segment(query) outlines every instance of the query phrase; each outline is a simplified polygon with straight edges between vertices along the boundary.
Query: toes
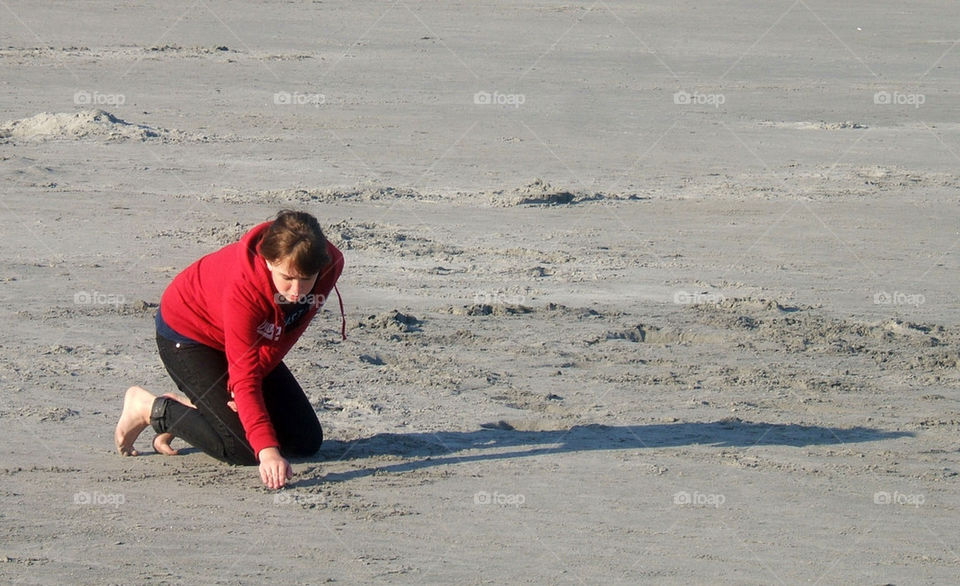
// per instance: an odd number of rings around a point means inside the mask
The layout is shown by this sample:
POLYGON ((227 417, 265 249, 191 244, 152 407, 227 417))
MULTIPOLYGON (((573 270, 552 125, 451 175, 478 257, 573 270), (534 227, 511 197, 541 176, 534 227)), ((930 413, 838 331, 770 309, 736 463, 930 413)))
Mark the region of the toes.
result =
POLYGON ((162 434, 158 434, 154 439, 152 443, 155 452, 170 456, 178 454, 178 450, 172 448, 170 443, 174 438, 173 434, 166 433, 162 434))

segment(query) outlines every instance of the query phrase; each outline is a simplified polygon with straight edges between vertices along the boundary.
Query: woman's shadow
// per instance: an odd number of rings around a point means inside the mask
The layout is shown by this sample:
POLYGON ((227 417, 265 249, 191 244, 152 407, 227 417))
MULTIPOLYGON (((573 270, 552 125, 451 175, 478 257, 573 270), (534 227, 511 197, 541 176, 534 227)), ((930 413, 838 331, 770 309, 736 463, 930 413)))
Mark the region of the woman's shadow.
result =
POLYGON ((748 447, 768 445, 792 446, 829 445, 857 443, 912 436, 912 432, 886 431, 866 427, 838 428, 793 424, 757 423, 731 418, 712 422, 689 422, 618 426, 592 424, 574 426, 567 429, 528 431, 519 430, 505 422, 481 425, 481 429, 473 431, 443 431, 400 434, 384 433, 350 441, 327 440, 315 457, 299 461, 319 463, 382 456, 397 456, 409 459, 403 462, 330 474, 297 482, 299 486, 349 480, 382 472, 399 473, 442 465, 587 451, 656 448, 698 445, 721 447, 748 447))

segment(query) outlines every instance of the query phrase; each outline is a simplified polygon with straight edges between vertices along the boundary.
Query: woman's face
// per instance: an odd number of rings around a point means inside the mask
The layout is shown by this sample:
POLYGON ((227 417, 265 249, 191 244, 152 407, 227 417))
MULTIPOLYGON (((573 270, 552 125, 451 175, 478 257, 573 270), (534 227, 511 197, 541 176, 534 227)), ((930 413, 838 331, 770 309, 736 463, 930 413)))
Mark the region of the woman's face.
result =
POLYGON ((318 273, 310 275, 301 275, 288 259, 284 258, 274 263, 266 261, 267 266, 271 273, 274 285, 279 295, 276 300, 279 303, 292 303, 300 300, 311 292, 318 277, 318 273))

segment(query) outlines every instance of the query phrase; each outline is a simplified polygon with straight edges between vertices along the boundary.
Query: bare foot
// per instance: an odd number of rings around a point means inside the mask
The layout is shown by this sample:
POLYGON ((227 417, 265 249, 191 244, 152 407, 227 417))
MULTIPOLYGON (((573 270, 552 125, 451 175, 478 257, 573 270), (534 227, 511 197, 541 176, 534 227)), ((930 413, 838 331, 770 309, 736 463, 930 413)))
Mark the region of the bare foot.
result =
MULTIPOLYGON (((155 436, 152 443, 154 451, 161 454, 171 456, 180 453, 177 449, 172 448, 171 443, 175 436, 170 433, 162 433, 155 436)), ((163 396, 178 402, 192 408, 196 408, 194 404, 186 397, 182 395, 174 393, 165 393, 163 396)))
POLYGON ((177 455, 179 451, 171 447, 171 443, 175 436, 170 433, 162 433, 155 436, 152 443, 154 451, 161 454, 169 456, 177 455))
POLYGON ((150 423, 150 414, 153 402, 156 397, 148 391, 138 386, 133 386, 127 390, 124 398, 123 409, 115 431, 115 442, 118 452, 124 456, 135 456, 139 454, 134 447, 134 443, 141 433, 150 423))
POLYGON ((164 393, 163 396, 167 397, 187 406, 195 409, 196 407, 186 396, 176 393, 164 393))

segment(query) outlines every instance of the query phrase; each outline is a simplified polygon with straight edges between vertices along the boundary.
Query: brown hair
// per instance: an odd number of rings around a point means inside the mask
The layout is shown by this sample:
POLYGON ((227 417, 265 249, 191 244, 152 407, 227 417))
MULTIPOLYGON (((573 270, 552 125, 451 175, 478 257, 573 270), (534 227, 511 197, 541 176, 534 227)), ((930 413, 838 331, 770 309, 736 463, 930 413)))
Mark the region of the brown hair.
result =
POLYGON ((307 212, 288 210, 280 210, 273 222, 265 231, 258 246, 258 250, 265 259, 273 263, 289 258, 293 266, 304 275, 318 274, 331 261, 327 251, 327 241, 316 218, 307 212))

